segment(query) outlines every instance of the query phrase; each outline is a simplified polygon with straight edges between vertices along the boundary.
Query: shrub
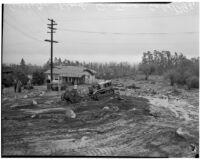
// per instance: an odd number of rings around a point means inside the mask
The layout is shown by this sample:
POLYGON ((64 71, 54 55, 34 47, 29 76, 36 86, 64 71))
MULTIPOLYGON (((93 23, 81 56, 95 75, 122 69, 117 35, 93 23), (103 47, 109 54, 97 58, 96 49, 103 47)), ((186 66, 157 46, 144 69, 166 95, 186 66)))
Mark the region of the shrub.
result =
POLYGON ((2 85, 6 86, 4 87, 9 87, 13 85, 13 75, 11 74, 7 74, 9 75, 2 75, 2 85))
POLYGON ((32 82, 33 84, 40 85, 44 84, 45 76, 45 74, 43 72, 39 71, 35 71, 34 73, 33 71, 33 75, 32 82))
POLYGON ((135 89, 136 87, 136 85, 134 83, 128 86, 126 87, 130 89, 135 89))
POLYGON ((178 72, 174 69, 168 71, 164 74, 164 78, 167 79, 171 80, 170 81, 170 85, 173 86, 175 82, 176 83, 180 78, 180 76, 178 72))
POLYGON ((132 89, 140 89, 140 87, 137 87, 134 83, 130 85, 125 88, 132 89))
POLYGON ((15 77, 22 82, 23 85, 26 85, 29 79, 23 72, 19 71, 15 73, 15 77))
POLYGON ((186 84, 188 87, 188 89, 193 88, 199 88, 199 80, 198 76, 192 76, 188 78, 187 77, 186 84))
POLYGON ((145 75, 145 80, 148 80, 148 78, 154 71, 155 73, 156 67, 153 63, 151 64, 140 64, 139 66, 139 70, 143 72, 145 75))

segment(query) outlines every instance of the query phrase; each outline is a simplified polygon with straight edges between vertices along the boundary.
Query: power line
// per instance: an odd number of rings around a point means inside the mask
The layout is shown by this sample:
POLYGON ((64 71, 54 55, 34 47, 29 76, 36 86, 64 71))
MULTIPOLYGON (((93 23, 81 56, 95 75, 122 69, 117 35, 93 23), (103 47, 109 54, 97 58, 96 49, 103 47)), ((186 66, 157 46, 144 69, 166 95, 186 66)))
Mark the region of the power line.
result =
POLYGON ((59 28, 61 31, 74 32, 86 33, 95 34, 105 34, 120 35, 165 35, 180 34, 195 34, 199 32, 178 32, 174 33, 166 32, 154 33, 156 32, 150 33, 145 32, 133 33, 129 33, 123 32, 125 33, 121 32, 101 32, 95 31, 79 30, 69 29, 59 28))
POLYGON ((26 37, 30 39, 35 40, 41 42, 43 41, 41 40, 40 40, 33 36, 28 34, 28 33, 25 32, 21 30, 12 24, 10 23, 6 20, 3 21, 7 24, 9 25, 7 26, 11 26, 10 27, 24 35, 26 37))
POLYGON ((31 8, 31 9, 33 12, 38 18, 42 23, 45 23, 45 18, 39 15, 34 9, 35 8, 31 8))
POLYGON ((156 18, 169 18, 184 17, 197 16, 199 15, 165 15, 161 16, 133 16, 119 17, 113 16, 113 17, 111 16, 107 18, 95 18, 79 19, 62 19, 61 22, 80 21, 84 20, 85 21, 91 21, 89 20, 96 21, 108 21, 123 20, 137 19, 141 19, 156 18))
MULTIPOLYGON (((26 25, 29 23, 25 22, 27 23, 21 23, 23 22, 18 19, 16 19, 16 17, 11 14, 9 14, 10 12, 7 14, 6 15, 11 19, 13 20, 11 21, 15 21, 16 24, 19 24, 25 26, 27 31, 33 34, 36 34, 40 31, 37 31, 33 32, 32 27, 31 25, 31 30, 29 26, 28 28, 29 25, 26 25)), ((11 23, 10 22, 10 24, 11 24, 11 23)))

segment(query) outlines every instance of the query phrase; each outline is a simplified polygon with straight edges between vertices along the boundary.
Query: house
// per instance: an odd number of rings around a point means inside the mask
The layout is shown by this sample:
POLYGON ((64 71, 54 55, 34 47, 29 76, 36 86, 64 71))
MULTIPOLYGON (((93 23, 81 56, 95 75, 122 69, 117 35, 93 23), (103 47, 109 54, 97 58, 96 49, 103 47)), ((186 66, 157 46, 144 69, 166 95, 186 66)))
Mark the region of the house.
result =
MULTIPOLYGON (((53 68, 53 82, 64 84, 76 84, 90 84, 95 82, 96 81, 95 78, 96 71, 94 71, 94 70, 79 66, 57 66, 53 68)), ((47 75, 47 79, 50 79, 51 73, 51 71, 49 70, 44 73, 47 75)))

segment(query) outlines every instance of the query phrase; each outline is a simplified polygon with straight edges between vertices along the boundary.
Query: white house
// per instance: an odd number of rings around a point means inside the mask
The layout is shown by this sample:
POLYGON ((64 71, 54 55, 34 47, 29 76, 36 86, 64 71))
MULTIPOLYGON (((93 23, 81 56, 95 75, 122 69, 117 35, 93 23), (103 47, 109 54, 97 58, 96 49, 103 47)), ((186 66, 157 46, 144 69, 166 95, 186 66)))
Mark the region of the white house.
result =
MULTIPOLYGON (((71 83, 69 84, 85 84, 83 83, 90 84, 95 83, 96 81, 95 77, 96 71, 84 67, 76 66, 57 66, 53 68, 53 82, 65 84, 71 83)), ((50 79, 50 70, 49 70, 44 73, 46 74, 48 79, 50 79)))

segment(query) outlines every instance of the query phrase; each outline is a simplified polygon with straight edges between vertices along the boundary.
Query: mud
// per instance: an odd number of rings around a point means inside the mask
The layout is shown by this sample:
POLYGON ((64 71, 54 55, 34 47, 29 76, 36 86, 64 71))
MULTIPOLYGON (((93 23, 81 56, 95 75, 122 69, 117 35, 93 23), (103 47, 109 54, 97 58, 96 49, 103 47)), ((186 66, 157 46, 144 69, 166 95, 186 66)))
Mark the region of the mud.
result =
POLYGON ((53 92, 46 92, 40 97, 40 93, 45 88, 36 88, 31 92, 25 92, 19 95, 15 98, 14 94, 8 93, 8 95, 3 97, 2 104, 2 155, 5 156, 94 156, 121 156, 144 157, 194 157, 199 151, 199 135, 198 90, 191 90, 189 91, 181 89, 179 94, 171 94, 174 99, 161 99, 160 96, 164 95, 172 89, 163 82, 158 80, 154 83, 147 81, 126 80, 120 79, 126 85, 130 85, 133 81, 140 89, 136 91, 131 89, 126 89, 120 92, 123 101, 116 98, 109 97, 99 101, 85 101, 75 104, 68 104, 60 100, 61 93, 53 92), (73 110, 76 116, 73 119, 66 115, 66 111, 73 110), (154 89, 157 94, 152 94, 145 91, 150 88, 154 89), (38 101, 36 106, 31 103, 32 100, 38 101), (25 94, 30 94, 28 97, 24 98, 25 94), (192 147, 196 147, 195 151, 192 147))

